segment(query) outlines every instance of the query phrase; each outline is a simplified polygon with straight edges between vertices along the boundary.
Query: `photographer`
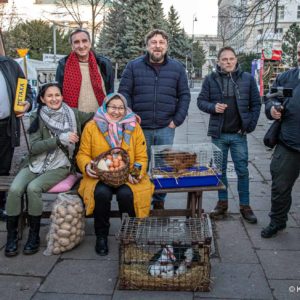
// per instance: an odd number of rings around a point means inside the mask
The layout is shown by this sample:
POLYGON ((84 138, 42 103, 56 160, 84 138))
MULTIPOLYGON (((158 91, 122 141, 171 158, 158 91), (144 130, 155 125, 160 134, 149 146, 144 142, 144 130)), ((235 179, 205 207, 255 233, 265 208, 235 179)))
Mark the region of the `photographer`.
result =
MULTIPOLYGON (((286 228, 286 223, 288 219, 288 213, 290 209, 292 201, 291 195, 293 186, 299 175, 300 165, 300 123, 299 119, 300 109, 300 90, 299 67, 285 72, 278 76, 274 84, 274 88, 278 87, 293 88, 293 96, 285 101, 284 107, 275 105, 274 100, 282 103, 284 99, 277 98, 269 99, 265 105, 265 112, 267 117, 272 120, 281 120, 281 127, 279 137, 279 141, 275 149, 270 166, 270 170, 272 178, 271 201, 270 224, 261 231, 262 238, 269 238, 273 236, 279 231, 286 228)), ((300 65, 300 41, 297 47, 298 64, 300 65)))

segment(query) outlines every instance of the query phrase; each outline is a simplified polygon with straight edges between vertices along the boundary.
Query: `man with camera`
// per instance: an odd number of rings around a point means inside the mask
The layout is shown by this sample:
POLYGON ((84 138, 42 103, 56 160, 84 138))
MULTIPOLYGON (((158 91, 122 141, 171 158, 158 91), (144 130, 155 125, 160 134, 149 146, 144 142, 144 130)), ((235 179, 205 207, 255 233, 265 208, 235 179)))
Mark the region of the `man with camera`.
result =
MULTIPOLYGON (((275 235, 277 232, 286 228, 286 223, 288 219, 288 213, 290 209, 292 201, 291 195, 293 186, 296 180, 299 176, 300 166, 300 123, 299 119, 300 109, 300 74, 299 67, 288 70, 277 77, 273 87, 282 90, 282 97, 270 98, 265 104, 265 112, 268 119, 281 120, 281 125, 278 144, 277 144, 271 161, 270 170, 272 178, 271 197, 271 211, 269 214, 271 220, 268 226, 261 231, 262 238, 269 238, 275 235), (293 88, 293 96, 289 98, 286 92, 293 88), (285 103, 279 107, 276 102, 285 103)), ((300 41, 297 46, 297 53, 298 63, 300 67, 300 41)))

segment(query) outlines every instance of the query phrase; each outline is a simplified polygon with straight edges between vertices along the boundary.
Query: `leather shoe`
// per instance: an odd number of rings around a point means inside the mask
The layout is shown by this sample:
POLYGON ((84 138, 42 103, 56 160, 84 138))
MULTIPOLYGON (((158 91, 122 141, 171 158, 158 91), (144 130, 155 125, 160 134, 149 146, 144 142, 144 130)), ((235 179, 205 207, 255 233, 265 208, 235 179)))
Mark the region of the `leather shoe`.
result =
POLYGON ((164 201, 153 201, 153 209, 164 209, 164 201))
POLYGON ((213 210, 211 211, 210 216, 212 218, 213 218, 226 215, 228 208, 228 201, 218 201, 217 204, 213 210))
POLYGON ((277 234, 277 232, 286 228, 286 224, 278 224, 270 223, 267 227, 263 228, 263 230, 261 232, 261 237, 266 238, 270 238, 277 234))
POLYGON ((96 241, 95 249, 96 253, 100 255, 100 256, 104 256, 108 255, 108 246, 107 237, 97 236, 96 241))
POLYGON ((248 223, 255 224, 257 223, 257 218, 253 212, 250 206, 248 205, 240 205, 240 212, 242 216, 248 223))

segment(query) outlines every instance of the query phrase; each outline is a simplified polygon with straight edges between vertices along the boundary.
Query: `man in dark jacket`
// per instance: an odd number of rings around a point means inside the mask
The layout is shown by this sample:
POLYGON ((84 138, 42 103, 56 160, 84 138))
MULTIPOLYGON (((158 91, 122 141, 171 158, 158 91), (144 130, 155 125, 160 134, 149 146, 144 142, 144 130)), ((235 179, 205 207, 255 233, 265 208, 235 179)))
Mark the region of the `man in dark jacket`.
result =
MULTIPOLYGON (((122 75, 119 88, 119 92, 125 96, 129 105, 136 114, 140 116, 141 120, 141 126, 146 137, 148 156, 150 160, 151 157, 151 145, 158 145, 173 144, 175 129, 183 123, 187 115, 190 101, 190 94, 188 86, 188 82, 185 68, 180 62, 167 56, 168 42, 168 37, 165 31, 156 29, 148 33, 145 38, 147 54, 129 62, 126 67, 122 75)), ((154 195, 153 202, 154 208, 159 209, 164 207, 164 202, 165 194, 154 195)))
POLYGON ((299 119, 300 109, 300 74, 299 70, 300 64, 300 41, 297 48, 297 53, 299 67, 287 71, 279 75, 274 83, 274 87, 293 88, 293 97, 287 98, 282 111, 274 105, 274 101, 280 101, 280 99, 271 99, 266 102, 265 107, 266 116, 270 119, 281 120, 281 128, 279 136, 279 142, 274 151, 270 167, 272 179, 271 198, 271 211, 269 214, 271 220, 268 226, 261 231, 262 238, 269 238, 273 236, 279 231, 286 228, 286 223, 288 219, 288 215, 292 202, 292 198, 291 194, 295 182, 299 176, 300 168, 300 123, 299 119))
POLYGON ((83 29, 77 29, 70 34, 70 41, 72 48, 72 52, 66 57, 60 60, 56 72, 56 81, 62 85, 63 89, 64 101, 71 107, 77 108, 81 111, 88 112, 95 112, 102 103, 106 95, 113 92, 114 88, 114 84, 113 71, 111 63, 107 58, 96 54, 91 50, 91 42, 89 32, 83 29))
POLYGON ((249 186, 248 153, 247 138, 246 134, 251 132, 255 129, 260 113, 261 103, 257 85, 253 77, 249 73, 243 72, 239 69, 235 52, 231 47, 223 47, 218 54, 218 62, 217 71, 210 74, 204 80, 201 92, 198 97, 197 102, 199 109, 210 114, 210 119, 208 129, 208 135, 212 137, 212 141, 217 147, 221 149, 223 155, 222 168, 222 182, 226 185, 226 190, 219 192, 219 200, 215 208, 211 213, 212 217, 222 216, 226 214, 228 207, 228 185, 226 173, 227 169, 228 152, 230 149, 231 155, 238 178, 238 189, 240 205, 240 212, 244 219, 250 223, 256 223, 257 219, 252 210, 249 204, 249 186))
MULTIPOLYGON (((30 107, 32 102, 32 96, 31 89, 29 85, 27 87, 26 102, 20 104, 25 106, 22 112, 16 115, 14 111, 14 103, 16 92, 18 78, 24 78, 24 75, 18 63, 8 57, 0 56, 0 176, 5 176, 9 175, 13 155, 15 147, 20 145, 20 119, 30 107)), ((4 208, 5 200, 5 193, 0 191, 0 217, 1 219, 5 218, 4 208)))

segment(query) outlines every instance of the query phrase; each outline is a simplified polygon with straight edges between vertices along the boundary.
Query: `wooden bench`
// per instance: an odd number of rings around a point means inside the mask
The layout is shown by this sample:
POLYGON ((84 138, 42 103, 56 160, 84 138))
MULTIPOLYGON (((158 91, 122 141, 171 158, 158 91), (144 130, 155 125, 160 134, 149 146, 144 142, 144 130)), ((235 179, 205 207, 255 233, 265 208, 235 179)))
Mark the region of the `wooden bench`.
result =
MULTIPOLYGON (((200 217, 202 212, 202 206, 203 192, 208 191, 216 191, 221 190, 226 188, 221 182, 216 186, 203 186, 195 187, 179 188, 161 189, 157 189, 153 192, 157 194, 162 193, 170 193, 168 194, 177 193, 187 193, 187 200, 185 209, 171 209, 155 210, 151 210, 150 216, 163 217, 179 216, 194 217, 200 217)), ((11 184, 15 176, 0 176, 0 191, 8 191, 11 184)), ((20 219, 20 238, 22 235, 23 227, 26 222, 27 216, 26 208, 22 213, 22 217, 20 219)), ((42 218, 49 218, 51 214, 51 210, 46 210, 48 211, 43 211, 42 218)), ((119 211, 112 210, 109 217, 120 217, 119 211)), ((53 193, 45 193, 42 195, 53 194, 53 193)), ((88 216, 89 218, 94 216, 88 216)), ((76 193, 76 190, 73 191, 76 193)))

